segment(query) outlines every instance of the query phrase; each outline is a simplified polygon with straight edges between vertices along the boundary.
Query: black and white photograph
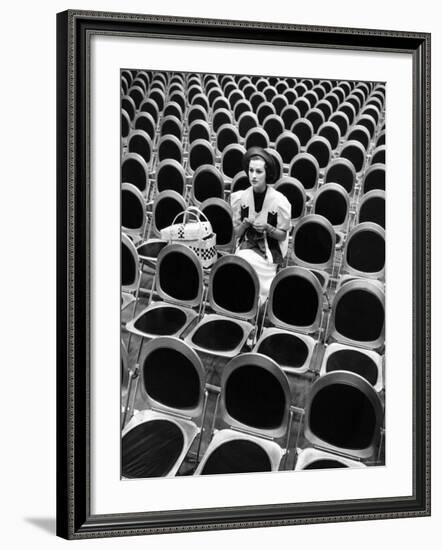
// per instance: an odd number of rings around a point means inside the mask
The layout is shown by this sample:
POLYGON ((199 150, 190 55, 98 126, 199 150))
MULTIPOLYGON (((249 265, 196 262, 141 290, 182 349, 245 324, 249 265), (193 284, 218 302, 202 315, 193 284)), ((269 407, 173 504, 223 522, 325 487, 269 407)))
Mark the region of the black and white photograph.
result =
POLYGON ((385 298, 386 182, 387 86, 385 82, 323 79, 306 76, 198 73, 141 68, 120 70, 121 146, 121 480, 182 476, 196 476, 383 466, 386 462, 385 410, 388 391, 388 349, 385 332, 385 298))

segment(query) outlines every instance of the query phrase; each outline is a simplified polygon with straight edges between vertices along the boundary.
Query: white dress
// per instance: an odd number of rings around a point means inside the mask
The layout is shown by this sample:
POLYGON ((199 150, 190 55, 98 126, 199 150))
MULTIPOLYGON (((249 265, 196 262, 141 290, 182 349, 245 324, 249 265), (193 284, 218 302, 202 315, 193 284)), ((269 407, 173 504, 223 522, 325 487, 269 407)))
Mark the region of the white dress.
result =
POLYGON ((235 229, 241 224, 242 220, 246 217, 259 223, 269 223, 278 229, 286 231, 286 238, 280 242, 266 234, 259 234, 252 228, 248 228, 238 243, 236 253, 248 261, 256 271, 260 284, 260 303, 264 303, 268 295, 271 283, 276 273, 277 268, 287 253, 290 223, 291 206, 286 197, 268 185, 262 208, 258 214, 255 210, 255 201, 252 187, 231 195, 231 203, 233 214, 233 222, 235 229))

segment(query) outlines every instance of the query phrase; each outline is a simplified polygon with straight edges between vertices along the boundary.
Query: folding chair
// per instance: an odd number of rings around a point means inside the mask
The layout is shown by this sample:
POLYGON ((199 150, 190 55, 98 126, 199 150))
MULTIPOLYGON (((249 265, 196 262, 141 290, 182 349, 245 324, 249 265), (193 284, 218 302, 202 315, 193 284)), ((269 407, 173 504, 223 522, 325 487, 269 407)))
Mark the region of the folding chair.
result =
POLYGON ((319 175, 319 166, 318 162, 314 156, 308 153, 300 153, 294 157, 289 167, 289 176, 293 177, 302 183, 307 193, 311 196, 315 192, 318 185, 319 175))
POLYGON ((324 179, 324 183, 336 183, 342 186, 346 190, 349 195, 352 195, 355 187, 356 179, 356 171, 352 162, 344 158, 339 158, 332 161, 325 172, 324 179))
POLYGON ((147 343, 140 359, 140 376, 141 382, 138 387, 143 406, 149 407, 134 415, 122 430, 122 477, 127 478, 147 478, 165 476, 170 477, 176 475, 193 442, 201 431, 207 400, 205 388, 206 375, 201 361, 195 352, 183 342, 175 338, 167 337, 160 337, 147 343))
POLYGON ((193 174, 191 188, 191 202, 198 206, 207 199, 216 197, 217 198, 224 199, 224 181, 222 175, 215 166, 208 164, 199 166, 193 174))
POLYGON ((216 235, 216 246, 217 250, 229 253, 233 253, 234 251, 236 238, 233 223, 233 216, 231 207, 226 201, 220 198, 209 198, 200 204, 199 208, 206 216, 210 222, 213 230, 216 235))
POLYGON ((148 166, 143 157, 136 153, 129 153, 125 155, 124 154, 121 169, 121 181, 127 183, 131 183, 140 190, 143 194, 147 196, 149 192, 149 171, 148 166))
POLYGON ((337 371, 347 371, 352 372, 361 376, 374 387, 376 392, 383 390, 383 365, 382 356, 371 350, 347 346, 337 343, 332 343, 327 346, 323 357, 320 372, 321 376, 337 371))
POLYGON ((362 193, 365 194, 371 191, 376 190, 380 190, 385 191, 385 164, 371 164, 369 168, 365 172, 362 184, 362 193))
POLYGON ((249 263, 241 257, 233 255, 220 257, 211 269, 208 292, 208 304, 214 313, 205 313, 198 325, 184 338, 187 343, 199 351, 218 356, 233 357, 239 353, 256 327, 256 322, 258 311, 259 281, 255 271, 249 263))
POLYGON ((174 135, 170 134, 166 134, 161 137, 158 143, 157 150, 157 157, 159 162, 170 159, 175 161, 181 164, 183 161, 183 150, 181 141, 174 135))
POLYGON ((385 319, 384 292, 380 286, 373 281, 362 279, 353 279, 342 284, 334 297, 327 335, 328 342, 335 341, 346 345, 379 351, 383 349, 384 343, 385 319))
POLYGON ((340 152, 340 157, 349 160, 353 164, 356 173, 360 173, 363 169, 365 164, 366 158, 366 151, 360 142, 355 140, 351 140, 346 142, 340 152))
POLYGON ((152 141, 150 137, 145 131, 141 130, 133 130, 128 137, 127 149, 129 153, 136 153, 140 155, 145 161, 148 167, 150 167, 152 159, 153 151, 153 146, 152 141))
POLYGON ((276 471, 280 468, 287 451, 292 419, 290 388, 286 376, 274 361, 260 354, 246 353, 232 359, 224 368, 221 383, 221 389, 217 402, 212 430, 213 436, 208 446, 194 475, 200 475, 276 471))
POLYGON ((126 329, 132 334, 141 338, 139 352, 144 338, 153 338, 159 336, 174 336, 179 337, 185 330, 198 316, 197 308, 201 308, 203 293, 203 276, 201 264, 195 253, 188 247, 182 244, 171 244, 164 247, 160 252, 158 256, 156 274, 153 282, 153 286, 160 300, 153 301, 134 318, 126 324, 126 329))
POLYGON ((357 223, 370 222, 378 224, 381 227, 385 229, 385 192, 381 190, 374 190, 367 192, 362 198, 359 204, 356 221, 357 223))
POLYGON ((318 378, 313 384, 307 397, 304 433, 309 445, 335 456, 335 460, 350 459, 356 461, 366 460, 374 456, 381 439, 381 435, 383 424, 383 411, 380 398, 373 388, 362 376, 348 371, 335 371, 318 378))
POLYGON ((316 158, 320 169, 325 169, 331 161, 332 153, 331 147, 329 142, 326 138, 319 136, 313 136, 309 141, 306 146, 306 152, 316 158))
POLYGON ((297 136, 290 131, 286 130, 279 134, 276 140, 275 145, 276 150, 280 154, 284 164, 290 164, 295 156, 299 153, 301 149, 301 145, 299 140, 297 136))
POLYGON ((128 183, 123 183, 121 191, 121 226, 123 233, 131 236, 137 240, 143 240, 147 229, 147 224, 146 205, 144 197, 137 187, 128 183))
POLYGON ((194 141, 190 146, 189 150, 188 163, 188 167, 192 174, 201 166, 210 164, 211 165, 215 165, 215 153, 211 143, 205 140, 199 140, 194 141))
POLYGON ((255 346, 254 351, 270 357, 278 363, 284 371, 294 373, 302 373, 308 371, 315 346, 315 340, 313 336, 317 335, 322 323, 323 307, 323 295, 321 286, 316 276, 306 268, 292 266, 284 268, 276 275, 272 283, 263 319, 263 327, 266 323, 271 325, 263 329, 255 346))
POLYGON ((298 138, 301 144, 301 146, 305 147, 309 140, 312 138, 314 131, 312 123, 306 118, 300 118, 293 123, 291 130, 298 138))
POLYGON ((363 222, 353 227, 349 234, 345 245, 342 268, 344 273, 347 273, 352 276, 382 280, 384 279, 385 267, 385 230, 376 224, 371 222, 363 222))

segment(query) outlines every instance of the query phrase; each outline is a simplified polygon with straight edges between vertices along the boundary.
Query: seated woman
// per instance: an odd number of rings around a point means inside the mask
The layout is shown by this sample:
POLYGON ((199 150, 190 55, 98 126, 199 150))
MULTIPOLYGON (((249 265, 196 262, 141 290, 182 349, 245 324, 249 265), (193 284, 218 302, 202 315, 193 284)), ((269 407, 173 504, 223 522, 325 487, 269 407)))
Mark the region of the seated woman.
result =
POLYGON ((271 283, 276 273, 278 265, 281 264, 287 252, 288 242, 288 231, 290 227, 290 217, 291 207, 286 197, 267 184, 275 182, 277 171, 275 161, 270 153, 259 147, 252 147, 245 154, 243 160, 243 167, 249 178, 251 185, 248 189, 232 194, 231 203, 233 214, 233 221, 238 242, 236 254, 247 260, 256 270, 260 283, 260 300, 262 305, 267 298, 271 283))

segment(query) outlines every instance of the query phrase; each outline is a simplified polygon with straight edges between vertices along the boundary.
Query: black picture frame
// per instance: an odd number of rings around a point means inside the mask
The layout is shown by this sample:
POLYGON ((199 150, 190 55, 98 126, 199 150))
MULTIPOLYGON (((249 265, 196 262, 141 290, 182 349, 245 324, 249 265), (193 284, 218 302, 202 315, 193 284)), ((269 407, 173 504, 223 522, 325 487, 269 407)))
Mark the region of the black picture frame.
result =
POLYGON ((430 514, 430 35, 426 33, 290 25, 284 24, 215 20, 69 10, 57 15, 57 535, 72 539, 223 529, 425 516, 430 514), (89 42, 94 34, 166 37, 182 40, 238 41, 244 43, 347 49, 411 54, 413 62, 413 368, 413 496, 371 499, 215 508, 104 515, 92 515, 90 508, 90 307, 90 247, 89 222, 91 214, 89 205, 90 181, 88 158, 89 136, 88 70, 89 42))

